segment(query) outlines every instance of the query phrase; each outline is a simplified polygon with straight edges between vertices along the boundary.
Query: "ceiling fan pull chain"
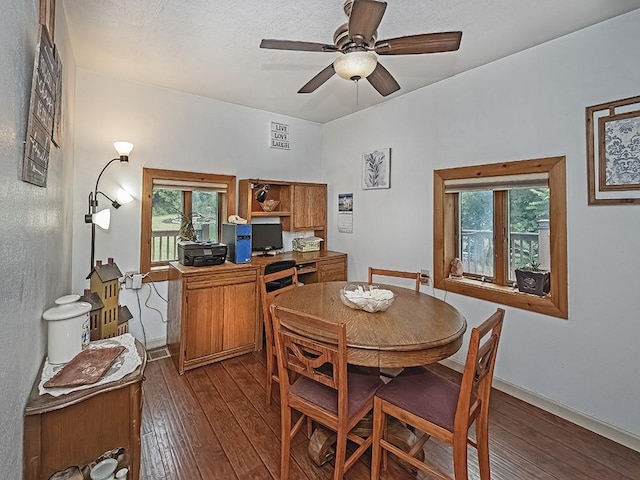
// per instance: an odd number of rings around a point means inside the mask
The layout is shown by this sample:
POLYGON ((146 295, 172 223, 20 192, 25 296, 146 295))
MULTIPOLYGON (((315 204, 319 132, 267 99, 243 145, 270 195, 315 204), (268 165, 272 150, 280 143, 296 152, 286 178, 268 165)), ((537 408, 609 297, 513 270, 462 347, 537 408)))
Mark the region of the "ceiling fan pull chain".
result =
POLYGON ((359 105, 359 84, 358 80, 355 80, 356 86, 356 105, 359 105))

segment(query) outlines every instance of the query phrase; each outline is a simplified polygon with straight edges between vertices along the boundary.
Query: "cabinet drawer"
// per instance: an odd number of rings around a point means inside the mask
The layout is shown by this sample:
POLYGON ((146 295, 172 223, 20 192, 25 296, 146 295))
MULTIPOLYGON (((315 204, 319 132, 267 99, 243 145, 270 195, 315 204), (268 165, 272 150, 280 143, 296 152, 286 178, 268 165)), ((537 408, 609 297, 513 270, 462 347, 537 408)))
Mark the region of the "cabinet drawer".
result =
POLYGON ((324 261, 319 264, 319 282, 336 281, 346 281, 346 263, 344 257, 339 259, 335 259, 329 260, 324 261))
POLYGON ((257 281, 257 269, 234 272, 217 273, 214 275, 207 275, 191 277, 187 278, 187 290, 206 288, 224 285, 230 285, 257 281))

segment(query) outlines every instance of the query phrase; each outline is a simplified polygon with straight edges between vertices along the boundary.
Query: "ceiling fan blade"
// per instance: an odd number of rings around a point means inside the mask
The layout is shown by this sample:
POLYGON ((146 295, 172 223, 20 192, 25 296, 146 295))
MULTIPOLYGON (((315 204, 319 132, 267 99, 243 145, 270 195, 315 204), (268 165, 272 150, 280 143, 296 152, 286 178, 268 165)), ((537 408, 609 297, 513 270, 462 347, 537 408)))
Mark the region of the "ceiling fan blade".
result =
POLYGON ((337 46, 311 42, 296 41, 267 39, 263 39, 260 44, 260 48, 271 49, 300 51, 323 52, 337 52, 337 46))
POLYGON ((310 93, 314 91, 332 77, 335 73, 334 69, 333 64, 331 64, 324 69, 315 76, 296 93, 310 93))
POLYGON ((357 44, 368 43, 372 38, 376 31, 381 21, 388 3, 372 0, 354 0, 351 9, 349 20, 349 37, 357 44))
POLYGON ((367 78, 371 85, 383 96, 387 96, 399 90, 400 86, 391 74, 379 62, 375 69, 367 78))
POLYGON ((446 32, 422 34, 406 36, 383 40, 376 42, 375 47, 375 52, 380 55, 393 55, 416 54, 435 53, 453 51, 458 50, 461 42, 462 32, 458 31, 446 32))

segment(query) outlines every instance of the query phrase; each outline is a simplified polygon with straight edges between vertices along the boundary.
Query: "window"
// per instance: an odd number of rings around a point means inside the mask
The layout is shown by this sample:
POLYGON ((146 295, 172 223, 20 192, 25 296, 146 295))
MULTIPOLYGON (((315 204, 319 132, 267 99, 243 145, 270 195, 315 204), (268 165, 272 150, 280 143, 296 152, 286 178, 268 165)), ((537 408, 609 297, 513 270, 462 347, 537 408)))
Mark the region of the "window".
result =
POLYGON ((438 288, 457 293, 563 318, 568 318, 566 233, 566 214, 565 157, 550 158, 438 170, 434 171, 434 284, 438 288), (549 295, 542 297, 519 292, 515 287, 515 268, 538 263, 542 269, 550 270, 551 288, 549 295), (460 258, 463 268, 463 277, 449 277, 450 267, 453 258, 460 258))
POLYGON ((168 263, 178 259, 177 242, 181 234, 189 233, 192 227, 198 241, 219 241, 222 225, 228 216, 235 212, 235 176, 143 168, 143 191, 140 266, 140 271, 144 273, 149 272, 149 278, 154 281, 167 280, 168 263))

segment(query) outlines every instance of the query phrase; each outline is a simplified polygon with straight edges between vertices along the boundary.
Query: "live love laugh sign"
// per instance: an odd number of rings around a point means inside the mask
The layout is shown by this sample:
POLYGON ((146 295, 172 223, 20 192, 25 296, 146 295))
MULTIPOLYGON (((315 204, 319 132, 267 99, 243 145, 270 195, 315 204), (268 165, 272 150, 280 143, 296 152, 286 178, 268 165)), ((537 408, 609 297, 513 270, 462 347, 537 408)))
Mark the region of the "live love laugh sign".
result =
POLYGON ((270 147, 280 149, 290 150, 290 126, 286 124, 271 122, 271 126, 270 147))

